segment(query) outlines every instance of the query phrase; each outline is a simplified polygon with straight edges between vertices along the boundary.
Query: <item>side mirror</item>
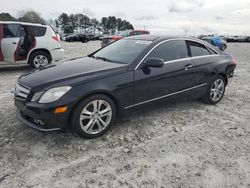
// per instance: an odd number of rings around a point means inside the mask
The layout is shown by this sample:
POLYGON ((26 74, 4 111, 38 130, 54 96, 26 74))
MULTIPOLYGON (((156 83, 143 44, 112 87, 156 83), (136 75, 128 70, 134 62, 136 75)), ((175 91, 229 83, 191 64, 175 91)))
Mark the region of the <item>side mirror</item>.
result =
POLYGON ((164 63, 164 60, 159 58, 151 58, 147 59, 144 63, 144 67, 150 67, 159 68, 163 67, 164 63))

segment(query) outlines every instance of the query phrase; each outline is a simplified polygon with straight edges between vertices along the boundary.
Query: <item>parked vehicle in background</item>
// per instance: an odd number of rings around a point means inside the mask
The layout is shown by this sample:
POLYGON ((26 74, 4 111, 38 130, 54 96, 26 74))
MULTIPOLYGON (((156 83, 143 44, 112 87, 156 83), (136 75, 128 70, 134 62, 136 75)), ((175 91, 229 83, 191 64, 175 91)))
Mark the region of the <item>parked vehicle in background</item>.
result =
POLYGON ((124 37, 120 36, 114 36, 110 35, 112 36, 106 36, 102 37, 101 47, 104 47, 111 43, 121 39, 124 37))
POLYGON ((83 34, 70 34, 72 35, 67 35, 69 36, 65 37, 65 41, 69 42, 73 42, 77 41, 82 42, 87 42, 91 39, 87 36, 89 35, 83 34))
POLYGON ((96 34, 93 36, 91 36, 90 40, 102 40, 100 39, 104 36, 101 34, 96 34))
POLYGON ((218 36, 214 36, 208 37, 208 36, 207 37, 203 37, 199 38, 217 47, 222 51, 224 51, 227 47, 227 42, 225 40, 218 36))
POLYGON ((125 37, 139 35, 143 35, 150 34, 150 32, 145 30, 126 30, 128 31, 123 31, 117 35, 106 36, 102 37, 102 40, 101 47, 104 47, 111 43, 121 39, 125 37))
POLYGON ((141 35, 150 34, 150 32, 145 30, 134 30, 130 32, 129 35, 130 36, 141 35))
POLYGON ((60 38, 54 31, 50 26, 38 24, 18 22, 0 22, 0 62, 13 63, 17 64, 26 63, 30 64, 32 67, 36 68, 47 65, 53 61, 57 61, 61 59, 64 51, 61 47, 60 42, 59 44, 60 38))
POLYGON ((247 36, 244 41, 245 42, 250 42, 250 36, 247 36))
POLYGON ((74 34, 72 33, 65 33, 60 35, 60 39, 63 41, 65 41, 65 38, 68 36, 74 34))
POLYGON ((40 70, 26 74, 18 79, 15 91, 15 104, 18 110, 18 116, 21 121, 30 126, 42 131, 48 131, 64 129, 69 126, 76 132, 81 135, 90 138, 99 136, 106 132, 117 116, 132 108, 142 106, 147 103, 171 97, 183 97, 200 98, 208 104, 217 104, 223 97, 226 87, 230 82, 233 77, 236 63, 232 56, 221 51, 208 43, 198 39, 177 37, 161 37, 148 35, 140 36, 127 37, 94 52, 87 57, 81 58, 66 62, 60 65, 52 65, 40 70))
POLYGON ((248 41, 248 36, 231 36, 227 37, 226 41, 227 39, 227 42, 248 42, 249 40, 248 41))

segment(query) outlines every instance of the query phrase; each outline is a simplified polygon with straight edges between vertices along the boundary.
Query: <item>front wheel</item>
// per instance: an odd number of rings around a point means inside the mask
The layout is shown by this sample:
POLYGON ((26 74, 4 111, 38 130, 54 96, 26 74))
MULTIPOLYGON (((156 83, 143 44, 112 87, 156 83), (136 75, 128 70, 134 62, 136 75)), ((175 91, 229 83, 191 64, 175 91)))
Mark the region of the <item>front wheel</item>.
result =
POLYGON ((45 66, 51 63, 51 58, 49 54, 43 51, 35 51, 37 52, 33 52, 30 57, 29 59, 29 63, 33 68, 37 68, 45 66))
POLYGON ((225 78, 221 76, 217 76, 211 83, 204 97, 202 98, 204 102, 205 102, 209 104, 215 104, 219 102, 222 99, 224 95, 226 84, 225 78))
POLYGON ((112 99, 105 95, 94 95, 87 98, 80 103, 77 107, 72 114, 71 121, 71 126, 74 131, 80 135, 87 138, 92 138, 97 137, 105 133, 113 122, 114 122, 116 115, 116 108, 114 103, 112 99))

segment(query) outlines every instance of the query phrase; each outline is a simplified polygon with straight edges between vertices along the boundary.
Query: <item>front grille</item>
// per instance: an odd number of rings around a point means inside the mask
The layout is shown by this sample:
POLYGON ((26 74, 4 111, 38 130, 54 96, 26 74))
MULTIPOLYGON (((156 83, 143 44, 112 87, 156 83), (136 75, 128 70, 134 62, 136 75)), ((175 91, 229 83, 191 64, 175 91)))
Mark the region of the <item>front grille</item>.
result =
POLYGON ((15 89, 15 93, 14 91, 15 97, 16 97, 24 99, 28 99, 27 98, 30 92, 30 89, 26 86, 22 85, 24 84, 17 83, 15 89))

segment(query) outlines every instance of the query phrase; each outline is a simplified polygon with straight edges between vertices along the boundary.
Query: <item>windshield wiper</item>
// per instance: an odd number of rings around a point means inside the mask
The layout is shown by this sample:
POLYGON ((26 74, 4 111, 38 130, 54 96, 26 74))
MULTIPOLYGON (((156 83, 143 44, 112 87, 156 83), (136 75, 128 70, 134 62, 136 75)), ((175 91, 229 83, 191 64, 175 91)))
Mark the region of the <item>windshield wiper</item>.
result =
POLYGON ((103 60, 104 61, 112 62, 112 60, 110 60, 104 57, 94 56, 93 55, 94 58, 103 60))
POLYGON ((91 55, 93 56, 89 56, 96 59, 100 59, 104 61, 115 63, 118 63, 125 64, 125 63, 113 60, 103 57, 97 56, 91 55))

